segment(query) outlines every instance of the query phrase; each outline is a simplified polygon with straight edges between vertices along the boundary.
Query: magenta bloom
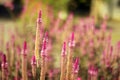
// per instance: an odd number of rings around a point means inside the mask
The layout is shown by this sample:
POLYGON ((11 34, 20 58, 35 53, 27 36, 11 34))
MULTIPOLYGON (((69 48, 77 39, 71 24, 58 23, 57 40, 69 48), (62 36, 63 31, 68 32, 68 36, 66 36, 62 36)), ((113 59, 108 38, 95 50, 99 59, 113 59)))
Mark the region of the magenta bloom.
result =
POLYGON ((79 58, 76 58, 74 63, 73 66, 73 71, 74 73, 78 73, 79 69, 79 58))
POLYGON ((41 56, 46 56, 46 41, 44 41, 42 45, 41 56))
POLYGON ((36 59, 34 55, 33 54, 31 61, 31 65, 36 65, 36 59))
POLYGON ((24 41, 22 52, 22 54, 26 56, 27 54, 27 43, 28 42, 24 41))
POLYGON ((7 68, 8 65, 7 64, 6 55, 4 53, 2 56, 2 65, 0 65, 4 68, 7 68))
POLYGON ((61 56, 64 56, 62 57, 66 56, 66 42, 63 43, 63 44, 61 56))
POLYGON ((41 56, 47 56, 47 52, 46 54, 47 49, 48 37, 48 32, 46 32, 44 38, 43 37, 43 42, 41 52, 41 56))
POLYGON ((69 43, 69 47, 71 48, 75 46, 74 35, 74 33, 72 33, 71 36, 69 43))
POLYGON ((37 21, 37 23, 41 23, 42 21, 42 11, 40 9, 37 21))
POLYGON ((42 14, 42 11, 40 9, 39 13, 38 18, 41 18, 42 14))
POLYGON ((99 69, 95 68, 95 66, 90 66, 88 70, 88 74, 92 76, 96 76, 98 74, 98 70, 99 69))
POLYGON ((45 35, 43 39, 43 43, 45 40, 48 44, 48 32, 45 32, 45 35))
POLYGON ((77 79, 78 80, 82 80, 79 76, 77 79))

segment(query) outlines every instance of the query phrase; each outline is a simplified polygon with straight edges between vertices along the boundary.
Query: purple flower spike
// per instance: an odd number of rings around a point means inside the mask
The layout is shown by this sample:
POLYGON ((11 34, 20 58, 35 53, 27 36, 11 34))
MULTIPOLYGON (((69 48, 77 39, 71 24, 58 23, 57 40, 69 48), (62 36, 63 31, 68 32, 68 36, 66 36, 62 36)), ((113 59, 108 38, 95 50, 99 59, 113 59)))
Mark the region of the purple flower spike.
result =
POLYGON ((76 58, 74 63, 73 66, 73 71, 74 73, 78 73, 79 69, 79 58, 76 58))
POLYGON ((41 56, 46 56, 46 41, 47 40, 43 41, 41 53, 41 56))
POLYGON ((61 54, 63 57, 66 56, 66 42, 63 43, 62 52, 61 54))
POLYGON ((35 56, 32 56, 31 63, 31 65, 36 65, 36 60, 35 56))
POLYGON ((27 42, 25 40, 23 46, 22 54, 25 55, 27 54, 27 42))
POLYGON ((75 46, 74 35, 74 33, 72 33, 71 36, 69 43, 69 46, 70 48, 75 46))
POLYGON ((43 43, 44 41, 48 42, 48 32, 45 32, 45 37, 44 35, 43 43))
POLYGON ((42 14, 42 11, 40 9, 39 13, 38 18, 41 18, 42 14))
POLYGON ((46 52, 47 48, 48 38, 48 32, 46 32, 44 37, 43 40, 42 48, 41 52, 41 56, 47 56, 46 52))
POLYGON ((92 76, 96 76, 98 73, 98 69, 93 66, 90 66, 88 70, 88 73, 92 76))
POLYGON ((2 56, 2 62, 5 63, 6 63, 6 55, 4 53, 2 56))
POLYGON ((7 64, 6 55, 4 53, 2 56, 2 66, 3 68, 7 68, 7 64))
POLYGON ((42 21, 42 11, 40 9, 37 21, 37 23, 41 23, 42 21))

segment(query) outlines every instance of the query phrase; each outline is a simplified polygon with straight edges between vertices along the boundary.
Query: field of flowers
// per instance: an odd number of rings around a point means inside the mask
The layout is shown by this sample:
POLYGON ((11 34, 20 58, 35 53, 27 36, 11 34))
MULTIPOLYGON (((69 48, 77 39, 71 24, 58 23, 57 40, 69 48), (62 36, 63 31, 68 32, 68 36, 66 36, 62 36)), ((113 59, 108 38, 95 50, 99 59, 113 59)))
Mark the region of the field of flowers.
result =
MULTIPOLYGON (((76 19, 74 14, 70 12, 66 18, 62 18, 64 17, 62 12, 56 13, 54 15, 54 13, 50 6, 48 6, 48 11, 44 10, 39 10, 39 13, 37 13, 38 8, 32 10, 36 13, 31 14, 31 16, 27 16, 27 18, 22 18, 26 16, 22 15, 21 14, 22 19, 15 24, 14 30, 10 29, 7 30, 7 40, 5 40, 4 35, 4 25, 0 25, 0 80, 120 80, 120 41, 113 45, 112 42, 112 29, 107 27, 107 17, 104 18, 99 25, 96 25, 94 18, 95 17, 88 17, 84 18, 76 19), (37 17, 32 15, 37 14, 37 17), (7 46, 4 46, 4 42, 5 44, 7 46)), ((28 13, 24 10, 22 14, 27 13, 25 14, 29 14, 29 10, 28 13)))

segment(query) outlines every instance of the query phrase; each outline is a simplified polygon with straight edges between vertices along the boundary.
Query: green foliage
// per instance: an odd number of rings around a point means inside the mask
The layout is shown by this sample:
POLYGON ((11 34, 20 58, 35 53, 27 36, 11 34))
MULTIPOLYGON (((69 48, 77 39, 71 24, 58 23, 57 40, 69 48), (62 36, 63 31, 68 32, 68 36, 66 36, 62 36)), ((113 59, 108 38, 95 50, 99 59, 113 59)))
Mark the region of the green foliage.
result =
POLYGON ((42 0, 42 2, 47 4, 51 6, 56 10, 62 10, 66 9, 66 4, 67 4, 69 0, 55 0, 57 1, 53 0, 42 0))

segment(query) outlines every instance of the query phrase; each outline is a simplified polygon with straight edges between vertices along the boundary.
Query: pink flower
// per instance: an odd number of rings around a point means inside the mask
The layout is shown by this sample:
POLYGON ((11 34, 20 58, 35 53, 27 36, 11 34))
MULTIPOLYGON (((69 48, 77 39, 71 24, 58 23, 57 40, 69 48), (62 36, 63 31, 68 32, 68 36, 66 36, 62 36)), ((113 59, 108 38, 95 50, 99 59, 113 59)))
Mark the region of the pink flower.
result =
POLYGON ((42 11, 40 9, 39 13, 38 18, 41 18, 42 14, 42 11))
POLYGON ((42 45, 41 56, 46 56, 46 41, 44 41, 42 45))
POLYGON ((48 32, 45 32, 45 35, 43 39, 43 43, 45 40, 48 44, 48 32))
POLYGON ((8 66, 6 58, 6 55, 4 53, 2 56, 2 65, 1 66, 6 69, 8 66))
POLYGON ((88 70, 88 74, 92 76, 96 76, 98 73, 98 69, 93 66, 90 66, 88 70))
POLYGON ((62 52, 61 54, 63 57, 66 56, 66 42, 63 43, 62 52))
POLYGON ((36 59, 34 55, 33 54, 31 61, 31 65, 36 65, 36 59))
POLYGON ((75 46, 74 35, 74 33, 72 33, 71 36, 69 43, 69 47, 71 48, 75 46))
POLYGON ((52 78, 54 75, 53 70, 50 70, 48 74, 49 78, 52 78))
POLYGON ((22 54, 26 56, 27 54, 27 43, 28 42, 24 41, 22 52, 22 54))
POLYGON ((41 56, 45 56, 43 57, 47 56, 47 52, 46 54, 47 49, 48 37, 48 32, 46 32, 44 38, 43 37, 43 42, 41 52, 41 56))
POLYGON ((79 69, 79 58, 76 58, 74 63, 73 66, 73 71, 74 73, 78 73, 79 69))
POLYGON ((41 23, 42 21, 42 11, 40 9, 37 21, 37 23, 41 23))
POLYGON ((82 80, 81 77, 78 77, 77 80, 82 80))

